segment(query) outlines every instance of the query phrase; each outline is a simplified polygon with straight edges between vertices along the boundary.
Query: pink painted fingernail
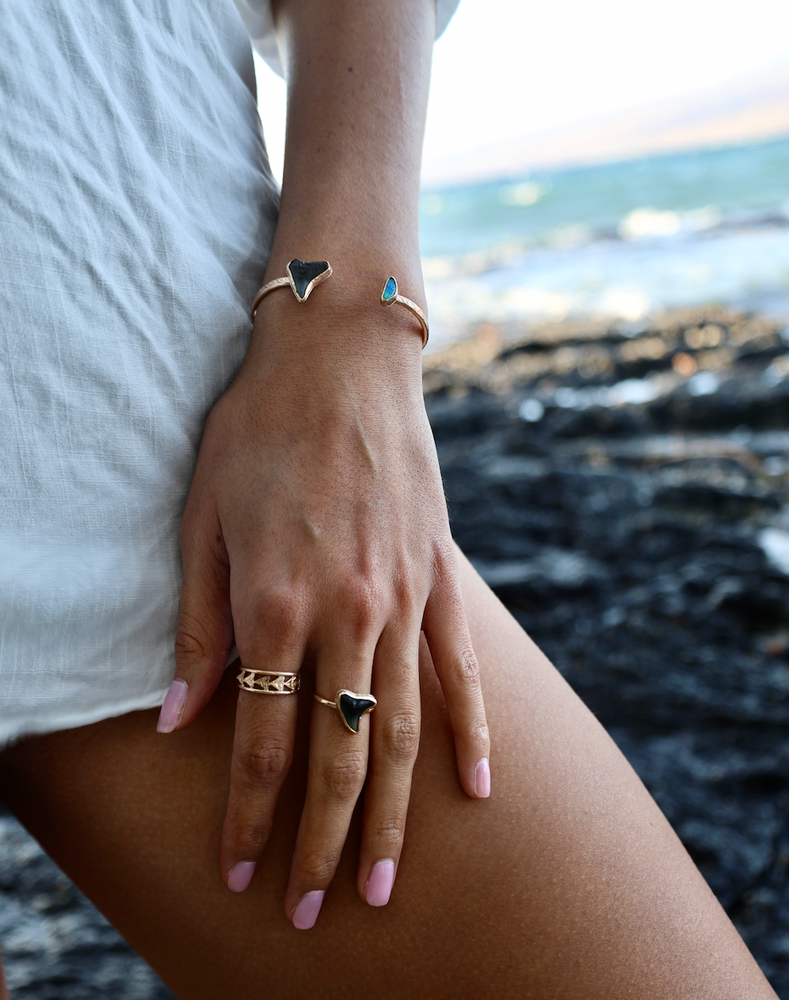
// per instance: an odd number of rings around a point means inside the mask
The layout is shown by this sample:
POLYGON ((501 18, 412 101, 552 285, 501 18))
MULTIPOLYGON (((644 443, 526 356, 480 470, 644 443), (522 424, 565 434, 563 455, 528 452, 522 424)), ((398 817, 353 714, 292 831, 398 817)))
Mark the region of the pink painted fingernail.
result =
POLYGON ((365 901, 372 906, 383 906, 387 904, 390 898, 393 884, 395 866, 393 860, 386 860, 375 863, 365 886, 365 901))
POLYGON ((315 924, 323 901, 324 891, 313 891, 302 896, 294 910, 291 918, 294 927, 298 929, 311 929, 315 924))
POLYGON ((168 691, 161 709, 157 725, 157 731, 161 733, 169 733, 175 730, 180 722, 186 702, 188 693, 188 686, 186 680, 176 679, 172 683, 168 691))
POLYGON ((246 862, 242 861, 235 864, 228 874, 227 881, 227 887, 233 892, 239 893, 245 891, 249 885, 256 867, 256 862, 246 862))
POLYGON ((483 758, 477 765, 475 771, 475 791, 478 798, 487 798, 490 794, 490 772, 489 763, 487 758, 483 758))

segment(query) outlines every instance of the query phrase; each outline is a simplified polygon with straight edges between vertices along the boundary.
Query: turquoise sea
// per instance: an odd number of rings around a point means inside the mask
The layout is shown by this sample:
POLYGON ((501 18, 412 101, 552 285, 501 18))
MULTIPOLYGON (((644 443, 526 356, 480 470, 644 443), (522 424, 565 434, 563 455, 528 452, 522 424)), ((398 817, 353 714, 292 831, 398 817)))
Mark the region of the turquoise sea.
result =
POLYGON ((637 322, 662 309, 716 303, 764 311, 789 320, 789 138, 760 143, 663 155, 602 165, 569 168, 424 192, 421 198, 421 242, 431 321, 431 343, 435 347, 465 335, 477 325, 491 322, 511 328, 580 315, 599 315, 637 322))

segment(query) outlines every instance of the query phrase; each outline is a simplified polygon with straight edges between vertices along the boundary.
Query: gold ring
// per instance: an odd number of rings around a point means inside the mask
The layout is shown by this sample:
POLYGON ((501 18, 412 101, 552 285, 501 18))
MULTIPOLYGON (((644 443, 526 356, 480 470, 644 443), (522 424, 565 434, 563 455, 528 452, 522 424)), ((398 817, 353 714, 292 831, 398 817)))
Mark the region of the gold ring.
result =
POLYGON ((429 336, 429 325, 426 315, 418 305, 406 297, 399 294, 397 280, 391 275, 386 281, 381 294, 380 301, 381 306, 390 306, 394 304, 400 304, 410 311, 418 320, 422 328, 423 349, 427 344, 429 336))
POLYGON ((332 273, 332 269, 328 261, 321 261, 305 262, 295 258, 287 264, 287 276, 275 279, 263 285, 258 291, 251 308, 251 315, 254 320, 257 309, 262 299, 272 291, 281 287, 290 287, 298 302, 305 302, 315 287, 330 277, 332 273))
POLYGON ((350 732, 358 733, 360 720, 362 716, 372 711, 377 703, 376 698, 370 694, 361 694, 341 688, 333 701, 325 699, 314 693, 314 699, 319 703, 328 706, 337 710, 344 725, 350 732))
POLYGON ((256 693, 284 695, 295 694, 299 691, 301 684, 301 676, 297 673, 250 669, 242 666, 237 678, 240 689, 256 693))

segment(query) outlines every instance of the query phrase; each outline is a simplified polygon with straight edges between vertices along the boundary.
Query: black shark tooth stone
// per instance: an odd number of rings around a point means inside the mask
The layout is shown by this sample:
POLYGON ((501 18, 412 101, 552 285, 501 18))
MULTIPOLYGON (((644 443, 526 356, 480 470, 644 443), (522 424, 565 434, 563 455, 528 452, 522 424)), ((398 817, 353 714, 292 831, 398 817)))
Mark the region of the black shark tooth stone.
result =
POLYGON ((369 697, 355 697, 346 693, 342 693, 339 698, 339 708, 342 715, 348 726, 356 733, 358 733, 360 720, 362 716, 376 704, 375 700, 369 697))
POLYGON ((298 259, 292 259, 288 265, 288 270, 291 276, 299 298, 304 299, 307 288, 311 281, 323 274, 329 269, 329 265, 327 261, 304 262, 298 259))

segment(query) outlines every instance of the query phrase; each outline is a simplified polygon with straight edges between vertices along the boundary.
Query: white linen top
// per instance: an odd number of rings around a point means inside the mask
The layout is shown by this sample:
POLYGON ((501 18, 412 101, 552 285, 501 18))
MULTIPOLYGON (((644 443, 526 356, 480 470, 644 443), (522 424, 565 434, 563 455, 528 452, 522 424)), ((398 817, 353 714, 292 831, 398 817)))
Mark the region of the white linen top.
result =
MULTIPOLYGON (((258 53, 280 77, 284 75, 278 48, 270 4, 267 0, 234 0, 250 36, 253 46, 258 53)), ((436 0, 436 39, 442 34, 458 6, 460 0, 436 0)))
MULTIPOLYGON (((278 192, 267 162, 255 100, 254 67, 246 23, 261 53, 276 64, 270 12, 265 1, 238 0, 239 12, 230 0, 3 0, 0 67, 0 746, 21 735, 66 728, 161 704, 174 672, 173 646, 181 584, 177 531, 205 418, 235 374, 252 333, 247 309, 264 273, 276 223, 278 192)), ((454 0, 439 0, 440 28, 448 21, 454 0)))

